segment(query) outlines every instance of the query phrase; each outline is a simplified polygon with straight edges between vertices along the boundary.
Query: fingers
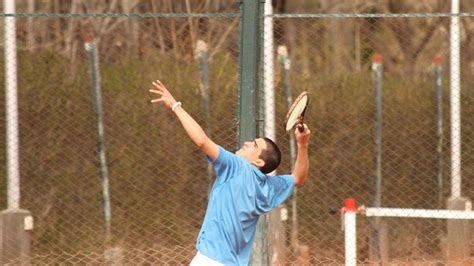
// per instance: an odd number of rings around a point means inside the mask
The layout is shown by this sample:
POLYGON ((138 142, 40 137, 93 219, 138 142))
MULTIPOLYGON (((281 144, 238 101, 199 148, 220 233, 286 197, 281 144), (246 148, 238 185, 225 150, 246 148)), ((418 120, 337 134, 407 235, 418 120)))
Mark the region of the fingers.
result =
POLYGON ((160 98, 156 99, 151 100, 151 103, 157 103, 164 102, 164 99, 160 98))
POLYGON ((295 131, 295 137, 298 144, 299 145, 305 145, 309 143, 309 140, 311 132, 309 128, 306 124, 302 124, 304 129, 301 133, 297 128, 295 131))
POLYGON ((163 96, 165 95, 166 91, 166 87, 158 80, 154 81, 153 80, 152 85, 156 88, 154 89, 149 89, 149 92, 162 96, 162 97, 158 99, 154 99, 150 101, 153 103, 160 102, 163 102, 164 101, 163 96))
POLYGON ((153 81, 152 84, 157 90, 163 91, 167 91, 166 87, 165 87, 161 81, 157 80, 155 81, 153 81))
POLYGON ((303 123, 302 125, 303 129, 302 131, 299 131, 299 127, 296 127, 295 130, 295 135, 306 135, 310 133, 310 132, 309 128, 307 124, 303 123))
POLYGON ((161 87, 165 88, 165 87, 161 81, 160 80, 156 80, 156 84, 157 82, 161 87))
POLYGON ((151 81, 154 88, 150 89, 149 88, 149 92, 155 94, 159 96, 159 98, 153 99, 149 102, 153 103, 157 103, 162 104, 167 108, 171 108, 171 103, 176 102, 173 97, 167 89, 160 80, 151 81))
POLYGON ((158 90, 163 91, 164 90, 163 86, 156 82, 152 82, 152 85, 158 90))
POLYGON ((159 95, 163 95, 164 93, 164 92, 157 90, 151 89, 148 91, 159 95))
POLYGON ((150 89, 149 92, 160 95, 161 97, 162 95, 162 97, 155 99, 153 99, 149 102, 154 103, 159 103, 164 102, 163 96, 164 94, 164 92, 158 90, 150 89))

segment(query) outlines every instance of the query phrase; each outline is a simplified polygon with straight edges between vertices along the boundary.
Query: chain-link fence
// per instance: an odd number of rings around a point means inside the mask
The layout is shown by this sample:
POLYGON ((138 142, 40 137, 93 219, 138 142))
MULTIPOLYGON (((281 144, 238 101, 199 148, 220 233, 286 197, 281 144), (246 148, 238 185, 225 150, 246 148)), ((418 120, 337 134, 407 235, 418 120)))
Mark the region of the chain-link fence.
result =
MULTIPOLYGON (((19 145, 21 184, 21 208, 30 211, 35 221, 31 232, 31 264, 187 264, 195 254, 195 241, 202 221, 213 176, 204 157, 189 139, 176 118, 162 108, 151 105, 148 91, 153 80, 161 79, 216 142, 229 149, 235 148, 239 120, 237 116, 239 73, 239 13, 219 14, 116 14, 82 15, 35 14, 16 17, 18 76, 19 145)), ((295 97, 306 89, 310 94, 310 105, 305 116, 312 132, 310 148, 310 174, 306 183, 283 207, 282 224, 285 241, 280 256, 283 264, 299 264, 307 260, 312 264, 339 264, 344 262, 344 243, 339 210, 345 198, 354 197, 363 204, 374 206, 377 194, 382 207, 444 209, 450 193, 450 170, 449 31, 450 15, 323 15, 271 15, 273 28, 272 77, 274 81, 276 138, 284 155, 278 173, 289 172, 291 167, 289 137, 283 128, 288 95, 295 97), (377 81, 372 68, 374 53, 382 54, 383 75, 382 94, 377 94, 377 81), (440 65, 442 98, 438 102, 433 57, 438 54, 444 59, 440 65), (381 145, 377 145, 377 122, 381 125, 381 145), (381 116, 377 116, 377 95, 381 96, 381 116), (382 156, 377 175, 377 154, 382 156), (441 134, 437 127, 443 121, 441 134), (375 180, 381 178, 379 189, 375 180)), ((388 256, 395 262, 438 262, 443 259, 442 240, 446 235, 446 223, 435 220, 390 220, 388 234, 391 243, 388 256)), ((462 196, 473 199, 474 95, 471 90, 473 30, 472 15, 460 16, 461 36, 462 196)), ((360 223, 358 238, 360 263, 375 260, 370 245, 371 231, 367 224, 360 223)), ((0 172, 7 173, 6 145, 12 141, 6 136, 7 118, 0 126, 0 137, 7 140, 0 147, 0 172)), ((7 209, 7 178, 0 180, 0 207, 7 209)), ((0 93, 0 117, 6 117, 7 94, 3 88, 0 93)), ((2 54, 0 76, 5 81, 5 62, 2 54)), ((262 62, 262 78, 267 70, 262 62)), ((261 95, 260 103, 269 96, 261 95)))
MULTIPOLYGON (((344 253, 340 216, 334 207, 339 207, 346 197, 354 197, 362 204, 375 207, 434 209, 446 209, 448 198, 460 191, 451 191, 451 122, 449 57, 450 53, 450 15, 416 14, 322 14, 318 15, 273 15, 274 25, 279 25, 275 31, 275 43, 289 46, 290 65, 276 64, 275 83, 277 118, 284 117, 287 106, 284 98, 287 87, 291 87, 294 96, 307 89, 312 97, 306 116, 313 132, 311 151, 311 172, 309 180, 297 193, 297 219, 287 221, 288 235, 292 234, 296 224, 299 245, 309 246, 310 264, 342 263, 341 259, 344 253), (287 75, 291 75, 289 83, 287 75)), ((383 218, 380 227, 375 231, 389 243, 378 255, 394 263, 440 263, 446 257, 447 220, 383 218)), ((473 160, 472 111, 471 74, 469 54, 471 49, 469 30, 472 20, 470 15, 460 16, 461 35, 455 39, 461 43, 461 80, 462 88, 460 96, 462 178, 460 195, 469 199, 473 197, 472 166, 473 160)), ((357 245, 360 263, 380 260, 371 244, 374 236, 374 222, 359 224, 357 245)), ((279 140, 286 154, 290 154, 287 135, 281 134, 279 140)), ((473 252, 473 238, 467 235, 469 255, 473 252)), ((278 132, 283 132, 281 121, 277 120, 278 132)), ((289 168, 289 161, 280 169, 284 171, 289 168)), ((466 225, 472 229, 474 225, 471 219, 466 225)), ((287 205, 291 212, 293 204, 289 201, 287 205)), ((468 200, 465 208, 471 208, 468 200)), ((288 261, 298 262, 297 258, 288 261)))
MULTIPOLYGON (((208 131, 216 141, 227 147, 235 147, 237 127, 236 118, 238 70, 238 14, 220 14, 194 17, 180 16, 94 17, 46 16, 17 18, 18 38, 18 81, 21 187, 21 207, 31 212, 34 217, 31 248, 32 264, 77 263, 101 263, 113 261, 129 264, 154 262, 172 264, 187 264, 195 253, 194 243, 204 214, 208 190, 212 178, 207 171, 206 159, 196 149, 176 119, 164 109, 150 104, 152 96, 148 91, 152 87, 151 82, 159 78, 169 87, 186 108, 208 131), (195 52, 198 38, 207 44, 208 69, 202 69, 195 52), (94 81, 99 78, 101 101, 97 101, 97 88, 91 76, 91 67, 96 65, 94 81), (200 86, 200 71, 208 72, 209 86, 200 86), (205 103, 213 110, 210 121, 206 122, 205 103), (206 103, 200 95, 209 95, 214 98, 206 103), (89 56, 95 47, 99 59, 89 56), (100 115, 105 134, 100 136, 100 115), (20 33, 26 27, 33 27, 24 34, 20 33), (107 177, 101 170, 104 166, 107 170, 107 177), (105 153, 105 160, 100 158, 101 151, 105 153), (84 48, 87 41, 89 45, 89 52, 84 48), (108 185, 103 184, 104 178, 108 178, 108 185), (98 111, 99 105, 103 111, 102 116, 98 111), (110 210, 110 218, 104 215, 110 210)), ((6 178, 1 180, 2 206, 6 207, 6 178)), ((5 90, 2 90, 1 116, 5 118, 5 90)), ((3 143, 2 148, 2 172, 6 172, 5 147, 3 143)), ((2 123, 2 135, 5 140, 5 123, 2 123)))

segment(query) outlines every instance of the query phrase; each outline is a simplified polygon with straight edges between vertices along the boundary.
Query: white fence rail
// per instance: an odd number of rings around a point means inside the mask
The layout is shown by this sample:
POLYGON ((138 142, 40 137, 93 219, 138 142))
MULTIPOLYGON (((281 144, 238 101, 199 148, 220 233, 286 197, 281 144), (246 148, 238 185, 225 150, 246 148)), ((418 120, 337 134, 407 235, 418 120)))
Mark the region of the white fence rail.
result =
POLYGON ((474 220, 474 212, 472 209, 470 202, 466 206, 465 210, 422 209, 400 208, 367 208, 364 206, 357 207, 356 202, 353 198, 350 198, 345 200, 345 206, 341 210, 345 244, 345 266, 353 266, 357 264, 357 214, 363 215, 367 217, 386 217, 409 218, 437 219, 456 220, 474 220))

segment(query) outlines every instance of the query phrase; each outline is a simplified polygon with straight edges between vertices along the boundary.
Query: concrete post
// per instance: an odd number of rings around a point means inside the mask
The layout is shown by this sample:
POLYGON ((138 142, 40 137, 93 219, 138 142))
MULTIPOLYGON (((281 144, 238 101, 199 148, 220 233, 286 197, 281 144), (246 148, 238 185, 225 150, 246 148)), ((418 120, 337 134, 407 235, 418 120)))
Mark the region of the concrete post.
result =
MULTIPOLYGON (((446 252, 445 250, 446 258, 446 264, 457 264, 461 265, 462 262, 468 260, 470 257, 470 220, 462 220, 448 219, 447 224, 446 252)), ((449 210, 471 210, 472 208, 471 202, 469 199, 462 197, 457 197, 448 199, 447 206, 449 210)))
POLYGON ((30 212, 26 210, 14 209, 8 209, 0 212, 0 264, 3 265, 9 263, 17 265, 26 265, 30 264, 30 243, 31 241, 30 232, 33 228, 33 218, 30 212))

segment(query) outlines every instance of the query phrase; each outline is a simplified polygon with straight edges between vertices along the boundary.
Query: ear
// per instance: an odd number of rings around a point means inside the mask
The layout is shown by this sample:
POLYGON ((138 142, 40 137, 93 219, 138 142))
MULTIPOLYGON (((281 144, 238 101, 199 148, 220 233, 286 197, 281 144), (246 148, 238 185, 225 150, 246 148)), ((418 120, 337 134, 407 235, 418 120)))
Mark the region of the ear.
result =
POLYGON ((264 160, 259 158, 260 159, 256 159, 253 163, 257 168, 261 168, 265 165, 265 161, 264 160))

